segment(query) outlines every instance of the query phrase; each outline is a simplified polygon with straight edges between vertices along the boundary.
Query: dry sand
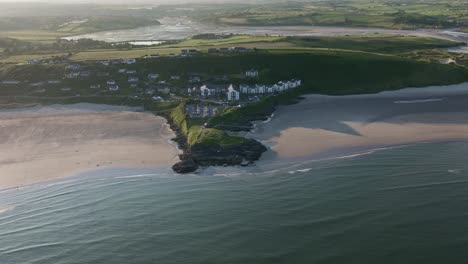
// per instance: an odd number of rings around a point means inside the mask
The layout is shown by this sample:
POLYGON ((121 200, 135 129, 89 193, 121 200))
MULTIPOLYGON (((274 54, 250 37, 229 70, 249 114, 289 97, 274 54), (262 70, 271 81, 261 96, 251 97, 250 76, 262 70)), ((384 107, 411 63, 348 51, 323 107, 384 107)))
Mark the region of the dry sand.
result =
POLYGON ((257 129, 247 135, 271 146, 271 151, 264 156, 263 161, 293 160, 306 159, 313 157, 319 158, 336 156, 358 152, 379 147, 390 146, 427 141, 468 140, 468 83, 450 86, 408 89, 371 95, 349 96, 341 96, 337 97, 314 95, 309 96, 299 104, 285 107, 280 107, 271 121, 267 123, 257 125, 257 129))
POLYGON ((98 168, 121 167, 155 167, 171 165, 178 160, 178 152, 175 147, 168 142, 174 136, 163 118, 147 113, 136 112, 129 108, 124 108, 86 104, 79 104, 71 106, 54 106, 4 111, 0 111, 0 146, 2 150, 0 154, 0 189, 29 184, 73 175, 98 168))

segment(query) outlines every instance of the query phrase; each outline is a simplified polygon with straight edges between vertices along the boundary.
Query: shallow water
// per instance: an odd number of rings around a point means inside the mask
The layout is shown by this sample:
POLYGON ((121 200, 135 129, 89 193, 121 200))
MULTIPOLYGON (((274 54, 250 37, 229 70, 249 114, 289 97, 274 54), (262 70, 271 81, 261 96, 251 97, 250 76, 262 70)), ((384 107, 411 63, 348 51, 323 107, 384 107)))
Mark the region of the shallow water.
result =
POLYGON ((133 29, 106 31, 74 36, 65 37, 65 39, 74 39, 87 38, 101 41, 112 42, 117 42, 136 41, 140 42, 147 41, 155 41, 178 40, 189 38, 198 34, 214 33, 221 34, 245 34, 261 36, 267 35, 278 36, 334 36, 357 35, 380 34, 397 34, 410 35, 433 36, 442 36, 446 38, 456 39, 460 41, 464 40, 468 41, 468 36, 456 31, 413 30, 399 30, 372 28, 329 27, 321 26, 228 26, 200 23, 182 18, 165 18, 160 21, 162 25, 142 27, 133 29))
POLYGON ((231 168, 227 174, 221 169, 211 169, 200 175, 175 175, 167 169, 153 170, 122 170, 98 171, 93 174, 9 190, 0 191, 0 264, 33 263, 233 263, 465 263, 468 243, 468 171, 468 143, 452 142, 448 143, 429 143, 369 152, 365 155, 305 163, 267 172, 249 172, 231 168))

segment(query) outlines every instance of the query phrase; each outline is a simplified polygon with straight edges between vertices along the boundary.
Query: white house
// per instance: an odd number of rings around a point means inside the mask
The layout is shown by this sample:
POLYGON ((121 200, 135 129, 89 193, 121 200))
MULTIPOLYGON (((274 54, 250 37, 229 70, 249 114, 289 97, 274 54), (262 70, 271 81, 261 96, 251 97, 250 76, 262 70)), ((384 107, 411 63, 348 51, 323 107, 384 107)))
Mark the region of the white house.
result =
POLYGON ((247 94, 249 90, 249 86, 244 84, 241 84, 240 87, 240 92, 246 94, 247 94))
POLYGON ((110 61, 106 60, 101 61, 97 62, 105 66, 109 66, 110 65, 110 61))
POLYGON ((275 89, 274 91, 274 86, 267 86, 266 88, 266 92, 269 93, 274 93, 275 89))
POLYGON ((145 89, 145 91, 144 91, 146 95, 153 95, 155 93, 155 89, 151 88, 147 88, 149 89, 145 89))
POLYGON ((227 92, 227 97, 228 101, 238 101, 240 98, 240 93, 234 89, 233 85, 232 84, 228 87, 227 92))
POLYGON ((281 92, 287 89, 286 88, 285 82, 284 84, 281 80, 277 85, 278 85, 278 91, 281 92))
POLYGON ((128 80, 129 83, 135 83, 139 82, 139 78, 137 77, 129 77, 128 80))
POLYGON ((136 63, 136 59, 127 59, 123 60, 123 62, 130 65, 131 64, 135 64, 136 63))
POLYGON ((166 87, 167 88, 161 88, 157 89, 158 92, 166 94, 170 93, 170 89, 166 87))
POLYGON ((148 79, 153 80, 151 81, 157 80, 160 76, 160 75, 155 73, 151 73, 149 74, 148 75, 148 79))
POLYGON ((246 71, 245 74, 246 77, 257 77, 259 76, 259 72, 256 70, 253 69, 246 71))
POLYGON ((162 97, 158 96, 154 96, 151 98, 155 101, 160 102, 164 102, 164 99, 162 97))
POLYGON ((110 85, 109 88, 110 91, 117 91, 121 88, 117 85, 110 85))
POLYGON ((256 89, 258 94, 264 94, 265 92, 265 85, 256 85, 256 89))
POLYGON ((296 87, 298 87, 302 85, 302 81, 300 80, 296 80, 295 84, 296 82, 296 87))
POLYGON ((205 85, 201 87, 200 88, 200 92, 201 96, 206 97, 211 96, 211 90, 205 85))
POLYGON ((68 73, 63 76, 68 79, 77 78, 80 76, 80 72, 70 72, 72 73, 68 73))
POLYGON ((108 80, 107 83, 107 85, 114 85, 117 83, 113 80, 108 80))
POLYGON ((72 65, 68 65, 64 68, 67 70, 79 70, 81 67, 81 65, 77 64, 70 64, 72 65))

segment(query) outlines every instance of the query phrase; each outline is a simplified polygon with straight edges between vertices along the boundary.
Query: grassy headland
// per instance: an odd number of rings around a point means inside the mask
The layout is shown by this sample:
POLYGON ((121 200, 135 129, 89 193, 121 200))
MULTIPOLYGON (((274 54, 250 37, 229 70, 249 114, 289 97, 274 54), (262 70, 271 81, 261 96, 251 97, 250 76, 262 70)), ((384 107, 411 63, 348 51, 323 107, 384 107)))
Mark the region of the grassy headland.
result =
POLYGON ((225 131, 218 129, 205 127, 202 120, 190 119, 185 111, 186 102, 182 102, 176 108, 172 109, 166 117, 169 121, 172 129, 176 132, 177 137, 175 140, 183 150, 184 154, 180 156, 182 161, 174 165, 173 169, 177 172, 182 173, 192 172, 200 166, 207 166, 238 165, 251 163, 259 159, 262 153, 266 151, 265 147, 255 140, 242 137, 228 135, 225 131))

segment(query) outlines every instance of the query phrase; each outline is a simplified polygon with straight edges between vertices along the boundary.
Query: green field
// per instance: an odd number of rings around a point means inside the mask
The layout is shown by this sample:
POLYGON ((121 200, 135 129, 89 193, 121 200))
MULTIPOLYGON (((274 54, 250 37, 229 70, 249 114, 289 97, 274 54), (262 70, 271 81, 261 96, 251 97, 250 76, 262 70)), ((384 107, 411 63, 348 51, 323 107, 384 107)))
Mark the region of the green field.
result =
POLYGON ((299 2, 276 3, 260 5, 249 5, 221 10, 215 13, 216 15, 205 18, 202 20, 213 23, 221 23, 231 25, 309 25, 332 26, 367 27, 402 29, 429 28, 446 28, 466 25, 468 21, 468 3, 461 1, 451 1, 447 0, 437 1, 433 0, 419 1, 403 1, 393 0, 385 1, 351 0, 347 1, 331 0, 329 1, 319 1, 303 3, 299 2))
POLYGON ((128 50, 105 49, 99 50, 91 50, 79 52, 73 55, 71 59, 76 61, 135 58, 139 58, 149 54, 158 54, 162 55, 177 54, 183 49, 196 49, 205 52, 210 48, 225 48, 234 46, 267 50, 295 50, 312 51, 318 49, 329 49, 350 50, 365 51, 379 53, 398 53, 424 49, 445 48, 460 44, 458 43, 446 40, 422 37, 377 35, 360 36, 328 37, 300 38, 269 37, 247 36, 243 35, 217 40, 201 40, 195 39, 184 41, 179 43, 146 48, 135 48, 128 50))

